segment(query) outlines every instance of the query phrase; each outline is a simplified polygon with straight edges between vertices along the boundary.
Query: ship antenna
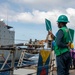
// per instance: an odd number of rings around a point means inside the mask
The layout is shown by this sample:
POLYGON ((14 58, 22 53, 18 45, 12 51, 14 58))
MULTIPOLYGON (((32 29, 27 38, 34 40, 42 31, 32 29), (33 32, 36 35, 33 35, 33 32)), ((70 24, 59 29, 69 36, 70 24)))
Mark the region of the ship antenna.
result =
POLYGON ((7 10, 7 13, 6 20, 8 26, 8 8, 7 10))

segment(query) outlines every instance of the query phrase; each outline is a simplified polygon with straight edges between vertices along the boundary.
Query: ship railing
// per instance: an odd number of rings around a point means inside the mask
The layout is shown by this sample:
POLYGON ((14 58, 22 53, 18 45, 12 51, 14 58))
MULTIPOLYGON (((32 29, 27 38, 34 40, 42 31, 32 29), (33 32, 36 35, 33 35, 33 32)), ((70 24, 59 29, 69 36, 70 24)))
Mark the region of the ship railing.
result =
MULTIPOLYGON (((13 75, 14 71, 14 69, 16 69, 26 67, 26 64, 25 66, 19 66, 15 68, 14 64, 15 62, 15 51, 18 50, 35 50, 31 48, 32 49, 25 48, 21 48, 18 46, 31 46, 31 45, 36 48, 35 49, 37 48, 35 47, 42 47, 43 50, 44 46, 45 45, 39 45, 33 44, 34 45, 31 44, 20 43, 20 44, 6 45, 4 45, 0 46, 0 50, 6 50, 10 51, 7 57, 2 66, 0 70, 0 72, 10 71, 10 75, 13 75), (11 66, 8 68, 4 69, 5 64, 7 64, 7 61, 11 54, 12 58, 11 59, 11 66)), ((54 64, 52 65, 44 65, 50 68, 53 66, 54 66, 54 64)), ((27 75, 31 75, 35 73, 30 73, 31 74, 27 74, 27 75)), ((43 67, 44 66, 41 66, 37 68, 43 67)), ((27 65, 27 66, 31 66, 32 65, 27 65)), ((50 70, 53 71, 53 70, 54 69, 50 70)), ((52 61, 54 61, 53 59, 52 61)), ((34 72, 36 73, 38 72, 34 72)), ((49 72, 50 72, 50 71, 49 70, 49 72)))
MULTIPOLYGON (((18 44, 6 45, 0 45, 0 50, 4 50, 9 51, 9 53, 4 62, 0 70, 0 72, 10 71, 10 75, 13 75, 14 68, 15 58, 15 51, 18 50, 29 50, 28 48, 21 48, 18 46, 31 46, 32 45, 34 47, 44 47, 44 45, 39 45, 35 44, 31 45, 33 44, 20 43, 18 44), (6 68, 4 69, 6 63, 7 65, 7 62, 10 56, 12 57, 11 60, 11 66, 8 67, 10 68, 6 68)), ((31 50, 35 50, 33 49, 29 49, 31 50)), ((17 66, 17 68, 18 68, 18 67, 17 66)))
POLYGON ((9 48, 10 47, 0 47, 0 50, 7 50, 5 51, 9 50, 10 51, 3 64, 2 65, 1 69, 0 67, 0 72, 10 71, 10 75, 13 75, 14 68, 15 58, 15 50, 17 50, 13 47, 9 48), (10 67, 8 68, 4 68, 7 63, 8 60, 10 56, 12 56, 11 61, 11 66, 7 65, 10 67))

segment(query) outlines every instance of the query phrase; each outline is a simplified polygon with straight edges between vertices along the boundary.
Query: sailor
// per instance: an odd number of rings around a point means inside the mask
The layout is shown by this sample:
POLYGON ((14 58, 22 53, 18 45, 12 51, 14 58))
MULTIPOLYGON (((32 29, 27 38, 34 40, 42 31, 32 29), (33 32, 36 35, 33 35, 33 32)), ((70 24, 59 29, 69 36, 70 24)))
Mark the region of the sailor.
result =
POLYGON ((61 15, 58 17, 57 24, 59 29, 56 35, 55 40, 55 46, 54 50, 56 55, 57 69, 57 75, 69 75, 69 70, 71 62, 70 49, 69 50, 70 44, 70 39, 69 41, 68 36, 69 32, 68 29, 66 25, 69 21, 68 22, 68 17, 65 15, 61 15))

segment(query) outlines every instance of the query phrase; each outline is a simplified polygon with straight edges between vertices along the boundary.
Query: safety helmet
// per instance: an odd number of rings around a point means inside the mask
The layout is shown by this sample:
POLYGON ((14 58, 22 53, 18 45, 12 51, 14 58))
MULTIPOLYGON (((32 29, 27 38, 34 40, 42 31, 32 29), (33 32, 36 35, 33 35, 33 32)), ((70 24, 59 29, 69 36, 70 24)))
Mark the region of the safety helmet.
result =
POLYGON ((58 18, 57 22, 69 22, 67 16, 64 15, 60 15, 58 18))

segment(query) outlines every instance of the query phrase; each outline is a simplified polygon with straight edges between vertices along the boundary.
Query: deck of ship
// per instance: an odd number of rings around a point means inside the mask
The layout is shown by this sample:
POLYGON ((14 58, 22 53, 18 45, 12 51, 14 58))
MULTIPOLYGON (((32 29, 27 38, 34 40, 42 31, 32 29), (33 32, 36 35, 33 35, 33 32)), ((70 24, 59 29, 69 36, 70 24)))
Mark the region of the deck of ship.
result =
MULTIPOLYGON (((25 69, 21 68, 23 69, 14 70, 14 75, 27 75, 31 73, 35 73, 35 74, 30 74, 32 75, 36 75, 36 73, 35 72, 37 71, 34 69, 25 69)), ((75 69, 71 70, 70 71, 70 75, 75 75, 75 69)), ((57 71, 55 69, 53 72, 53 75, 57 75, 57 71)), ((52 75, 51 72, 50 75, 52 75)))

